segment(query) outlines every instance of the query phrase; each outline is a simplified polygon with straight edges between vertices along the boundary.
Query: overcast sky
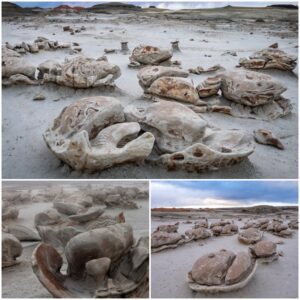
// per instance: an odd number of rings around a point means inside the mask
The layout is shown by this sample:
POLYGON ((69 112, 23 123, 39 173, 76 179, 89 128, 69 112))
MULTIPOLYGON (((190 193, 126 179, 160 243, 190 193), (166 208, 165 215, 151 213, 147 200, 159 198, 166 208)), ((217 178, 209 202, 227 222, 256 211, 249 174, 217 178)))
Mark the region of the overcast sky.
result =
POLYGON ((271 205, 298 205, 298 186, 297 182, 285 181, 212 181, 152 181, 151 188, 152 207, 224 207, 245 206, 260 205, 264 204, 271 205))
MULTIPOLYGON (((166 8, 170 9, 175 10, 186 8, 206 8, 223 7, 228 5, 235 6, 260 7, 262 7, 274 4, 282 3, 287 4, 285 3, 297 5, 297 2, 161 2, 155 1, 157 2, 124 2, 137 5, 144 7, 149 7, 149 5, 154 5, 159 8, 166 8)), ((96 4, 102 3, 104 2, 89 2, 85 1, 85 2, 81 1, 77 2, 49 2, 45 1, 33 2, 21 2, 15 1, 13 2, 23 7, 37 7, 35 6, 42 7, 55 7, 59 5, 79 6, 88 7, 92 6, 96 4)))

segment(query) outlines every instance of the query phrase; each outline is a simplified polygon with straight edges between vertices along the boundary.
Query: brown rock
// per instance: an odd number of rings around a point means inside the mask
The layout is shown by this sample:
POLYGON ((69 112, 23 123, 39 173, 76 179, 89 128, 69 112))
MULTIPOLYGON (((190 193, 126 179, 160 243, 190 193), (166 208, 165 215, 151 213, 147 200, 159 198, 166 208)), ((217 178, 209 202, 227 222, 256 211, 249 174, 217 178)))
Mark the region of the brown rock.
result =
POLYGON ((213 253, 208 254, 201 257, 196 261, 192 268, 191 275, 194 281, 200 284, 211 285, 221 285, 228 269, 232 263, 235 257, 235 255, 233 252, 225 250, 220 250, 219 252, 213 253))
POLYGON ((236 257, 229 269, 225 278, 225 284, 233 284, 238 282, 242 280, 251 272, 252 266, 251 257, 245 252, 239 252, 236 256, 236 257))

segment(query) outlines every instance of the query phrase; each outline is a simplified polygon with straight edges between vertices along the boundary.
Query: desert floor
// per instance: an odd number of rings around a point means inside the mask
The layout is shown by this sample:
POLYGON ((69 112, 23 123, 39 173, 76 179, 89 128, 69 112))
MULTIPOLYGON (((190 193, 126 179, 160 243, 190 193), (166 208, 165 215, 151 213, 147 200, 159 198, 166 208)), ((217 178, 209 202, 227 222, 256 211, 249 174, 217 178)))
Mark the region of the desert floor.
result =
MULTIPOLYGON (((203 114, 203 117, 216 127, 229 129, 238 128, 252 134, 253 130, 262 128, 269 129, 282 140, 286 150, 281 151, 275 148, 257 144, 255 152, 246 160, 235 166, 215 172, 208 172, 200 174, 181 171, 169 172, 161 167, 148 164, 140 165, 128 164, 116 167, 94 174, 88 174, 72 171, 60 162, 46 146, 42 134, 61 110, 75 100, 92 95, 108 95, 117 97, 124 105, 133 104, 140 106, 145 106, 152 102, 142 99, 142 90, 137 81, 137 69, 128 69, 129 55, 117 54, 107 54, 109 62, 116 64, 121 68, 122 74, 116 82, 118 89, 112 92, 97 89, 77 90, 54 85, 28 86, 14 86, 3 88, 3 178, 10 178, 293 178, 297 177, 298 96, 298 85, 297 70, 293 73, 278 71, 263 71, 281 81, 288 89, 283 95, 290 99, 294 107, 292 114, 280 119, 270 122, 258 120, 237 118, 217 113, 203 114), (47 97, 45 101, 33 101, 32 98, 40 92, 47 97)), ((83 54, 95 58, 102 56, 105 48, 120 49, 120 41, 128 41, 130 50, 140 44, 148 44, 164 48, 170 47, 170 42, 179 39, 182 52, 174 53, 173 60, 181 60, 183 69, 199 66, 209 67, 219 63, 228 70, 234 69, 240 59, 266 47, 275 42, 279 42, 279 48, 290 54, 297 55, 297 23, 289 23, 295 16, 295 12, 271 10, 261 13, 258 8, 257 14, 253 9, 249 15, 247 10, 242 10, 233 16, 227 11, 219 10, 201 14, 201 19, 191 20, 194 15, 187 11, 179 14, 172 18, 151 10, 142 14, 130 13, 118 15, 114 14, 92 14, 88 19, 84 16, 68 16, 64 15, 43 17, 25 17, 20 21, 2 21, 2 41, 12 43, 31 42, 39 36, 62 42, 79 42, 83 54), (85 25, 87 30, 72 36, 61 28, 66 25, 79 27, 85 25), (264 23, 256 23, 255 18, 259 16, 269 20, 264 23), (237 56, 221 55, 226 51, 237 51, 237 56)), ((26 59, 37 66, 45 60, 52 59, 63 62, 65 58, 75 57, 67 50, 41 51, 36 54, 26 54, 26 59)), ((190 79, 197 85, 208 76, 204 75, 190 75, 190 79)))
MULTIPOLYGON (((208 253, 223 249, 231 250, 235 252, 248 250, 248 246, 240 243, 237 238, 237 234, 230 236, 225 236, 213 237, 203 240, 194 241, 180 246, 174 249, 169 249, 156 253, 152 253, 151 264, 151 292, 153 298, 296 298, 298 295, 298 231, 295 232, 292 238, 281 238, 265 232, 263 238, 265 240, 270 240, 275 242, 279 240, 285 241, 283 245, 277 245, 277 251, 283 251, 283 256, 269 264, 259 264, 254 276, 248 284, 243 288, 234 292, 211 294, 197 293, 192 291, 189 287, 186 281, 186 275, 191 269, 195 261, 201 256, 208 253)), ((165 218, 161 220, 157 218, 152 218, 151 226, 153 232, 159 224, 175 224, 179 219, 171 219, 165 218)), ((192 224, 184 224, 181 218, 178 232, 183 234, 187 229, 192 228, 192 224)), ((235 219, 235 223, 240 227, 243 223, 235 219)), ((220 219, 209 218, 209 223, 220 219)))

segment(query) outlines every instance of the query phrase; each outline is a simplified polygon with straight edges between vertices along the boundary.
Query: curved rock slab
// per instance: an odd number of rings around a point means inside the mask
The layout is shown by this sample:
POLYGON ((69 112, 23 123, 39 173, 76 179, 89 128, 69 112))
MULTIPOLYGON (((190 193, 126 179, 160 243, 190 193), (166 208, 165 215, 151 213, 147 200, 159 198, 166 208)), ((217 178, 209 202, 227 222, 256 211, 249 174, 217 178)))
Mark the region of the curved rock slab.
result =
POLYGON ((100 209, 101 208, 94 207, 85 212, 69 216, 69 219, 73 221, 80 222, 78 223, 83 223, 96 219, 104 213, 104 210, 100 209))
POLYGON ((139 288, 144 289, 144 284, 148 277, 148 244, 143 237, 135 245, 131 226, 127 224, 120 224, 101 229, 94 230, 80 234, 71 239, 66 246, 65 252, 68 265, 67 275, 63 275, 60 271, 63 263, 62 257, 52 246, 42 243, 36 248, 32 256, 32 265, 34 273, 49 292, 56 297, 78 298, 103 297, 125 297, 132 293, 138 293, 139 288))
POLYGON ((20 54, 12 50, 5 47, 2 47, 2 77, 4 77, 8 78, 14 75, 23 75, 27 77, 29 79, 34 79, 35 77, 36 67, 32 65, 22 58, 20 54))
POLYGON ((44 226, 57 224, 61 222, 62 222, 61 215, 55 209, 51 209, 44 212, 38 213, 39 214, 35 215, 34 222, 35 227, 40 226, 44 226))
POLYGON ((174 100, 179 101, 186 103, 197 105, 201 102, 197 91, 193 85, 189 82, 181 78, 175 77, 170 77, 164 76, 166 77, 161 77, 154 81, 151 85, 146 91, 146 93, 155 96, 174 100))
POLYGON ((72 215, 79 213, 80 211, 84 209, 84 207, 80 205, 72 203, 56 202, 55 203, 54 201, 53 206, 59 213, 64 214, 69 216, 72 215))
POLYGON ((20 241, 40 241, 41 239, 39 235, 36 232, 29 228, 25 226, 16 224, 11 224, 6 227, 7 232, 13 235, 20 241))
POLYGON ((236 254, 230 251, 224 249, 219 251, 205 255, 199 258, 194 264, 191 271, 187 274, 187 280, 190 288, 195 291, 206 293, 213 293, 234 291, 244 287, 250 281, 254 274, 256 269, 256 264, 255 260, 251 259, 250 255, 244 252, 240 252, 236 254))
POLYGON ((258 242, 262 239, 263 235, 263 232, 255 228, 249 228, 243 231, 239 232, 238 239, 241 242, 245 244, 254 244, 258 242))
POLYGON ((145 89, 149 88, 154 81, 161 77, 181 77, 185 78, 189 76, 189 73, 185 71, 175 67, 155 66, 148 66, 143 68, 138 72, 137 77, 138 77, 140 86, 145 90, 145 89))
POLYGON ((241 66, 247 69, 277 69, 285 71, 292 71, 296 67, 297 63, 297 57, 290 55, 279 49, 271 47, 264 49, 254 53, 249 59, 245 58, 241 58, 239 62, 239 66, 241 66))
POLYGON ((7 267, 9 267, 17 264, 21 262, 15 260, 19 257, 20 257, 23 251, 23 248, 20 242, 14 235, 7 233, 2 232, 2 268, 7 267))
POLYGON ((49 73, 46 73, 47 69, 43 66, 40 65, 39 68, 43 73, 43 78, 44 82, 53 82, 57 84, 69 87, 76 88, 87 88, 96 87, 111 86, 115 86, 114 81, 121 76, 121 72, 119 67, 111 64, 106 61, 102 60, 96 60, 88 57, 80 56, 67 61, 59 66, 53 63, 53 68, 49 68, 49 73))
POLYGON ((281 99, 281 95, 286 89, 280 82, 272 78, 271 76, 251 71, 239 70, 241 71, 228 71, 221 75, 221 89, 223 96, 227 99, 237 103, 252 107, 263 105, 281 99))
POLYGON ((182 235, 176 232, 169 233, 164 231, 156 231, 152 233, 151 238, 151 250, 153 253, 172 248, 176 248, 180 245, 186 242, 186 241, 182 235))
POLYGON ((62 160, 76 170, 84 170, 92 172, 99 171, 122 163, 136 161, 141 161, 148 157, 152 150, 154 142, 154 136, 148 132, 138 136, 141 129, 139 123, 119 123, 124 121, 124 117, 123 108, 120 102, 115 98, 98 96, 100 97, 94 97, 86 98, 76 101, 64 109, 58 117, 54 121, 52 126, 45 131, 44 138, 46 143, 58 158, 62 160))
POLYGON ((255 149, 252 138, 240 130, 217 130, 215 129, 205 135, 199 142, 192 145, 181 151, 170 154, 165 154, 160 157, 160 162, 169 170, 183 169, 192 172, 200 172, 217 170, 224 167, 228 167, 240 162, 254 152, 255 149))
POLYGON ((158 65, 164 62, 165 62, 169 61, 173 54, 172 51, 168 50, 164 50, 157 47, 152 46, 148 45, 141 45, 133 49, 130 59, 129 57, 131 64, 130 64, 128 65, 135 64, 136 66, 145 65, 158 65))
POLYGON ((170 153, 182 150, 194 143, 203 137, 207 123, 207 122, 189 108, 182 104, 162 100, 149 106, 146 108, 138 108, 131 106, 125 107, 125 112, 126 120, 130 122, 136 122, 140 123, 143 130, 146 131, 150 131, 155 137, 155 141, 157 146, 160 151, 170 153))

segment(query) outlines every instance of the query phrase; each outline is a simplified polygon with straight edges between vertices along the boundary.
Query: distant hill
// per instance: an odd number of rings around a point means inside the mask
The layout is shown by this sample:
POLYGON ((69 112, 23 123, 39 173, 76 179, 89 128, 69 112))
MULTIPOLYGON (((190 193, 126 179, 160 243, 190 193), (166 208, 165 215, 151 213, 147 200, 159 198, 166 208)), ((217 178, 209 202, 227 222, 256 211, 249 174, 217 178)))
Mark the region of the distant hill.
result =
POLYGON ((26 13, 26 10, 23 8, 13 3, 9 2, 2 2, 2 17, 13 16, 20 16, 26 13))
POLYGON ((73 7, 66 5, 61 5, 59 6, 58 6, 54 8, 53 7, 53 11, 60 12, 79 12, 85 10, 85 8, 83 7, 77 6, 73 7))
POLYGON ((99 13, 113 11, 139 11, 143 9, 139 6, 136 6, 136 5, 118 2, 107 2, 109 3, 104 3, 98 4, 86 9, 87 11, 95 13, 99 13))
POLYGON ((267 7, 276 8, 291 9, 297 9, 298 11, 298 7, 297 5, 287 4, 274 4, 267 7))
POLYGON ((264 214, 267 213, 276 213, 281 211, 281 209, 282 208, 273 206, 265 205, 261 205, 257 206, 249 207, 245 208, 241 208, 241 212, 246 213, 264 214))

